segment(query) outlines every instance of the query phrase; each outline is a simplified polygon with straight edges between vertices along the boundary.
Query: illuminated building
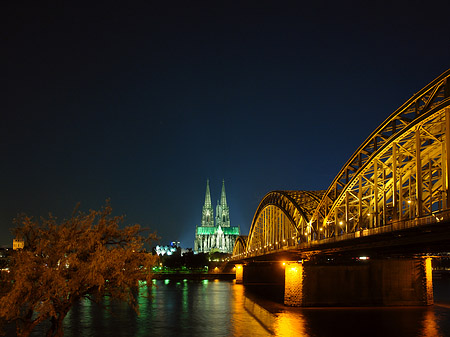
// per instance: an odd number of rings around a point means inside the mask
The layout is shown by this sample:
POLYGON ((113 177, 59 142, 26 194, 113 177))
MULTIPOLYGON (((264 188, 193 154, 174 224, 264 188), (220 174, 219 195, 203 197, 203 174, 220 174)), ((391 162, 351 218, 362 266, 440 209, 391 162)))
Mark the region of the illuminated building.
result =
POLYGON ((179 247, 180 242, 176 242, 174 241, 168 246, 163 246, 157 245, 155 248, 156 253, 160 256, 169 255, 169 256, 176 252, 179 247))
POLYGON ((13 239, 13 250, 22 249, 24 248, 24 241, 20 239, 13 239))
POLYGON ((214 219, 214 211, 212 205, 209 184, 209 180, 207 180, 206 192, 205 197, 205 202, 202 211, 202 215, 201 226, 196 226, 196 230, 194 247, 194 251, 198 253, 214 251, 225 253, 232 253, 235 240, 240 234, 240 230, 238 226, 231 226, 230 223, 229 207, 226 200, 225 185, 223 180, 222 186, 221 197, 216 206, 216 216, 214 219))

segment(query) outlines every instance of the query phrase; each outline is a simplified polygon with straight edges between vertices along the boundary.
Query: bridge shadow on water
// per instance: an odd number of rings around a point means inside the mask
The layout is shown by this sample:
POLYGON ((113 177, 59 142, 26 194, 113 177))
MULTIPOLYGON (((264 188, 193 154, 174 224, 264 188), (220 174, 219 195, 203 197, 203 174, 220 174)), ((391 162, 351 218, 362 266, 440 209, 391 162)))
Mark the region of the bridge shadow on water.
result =
POLYGON ((434 280, 434 292, 435 304, 431 306, 417 307, 334 307, 311 307, 307 308, 289 307, 283 305, 283 287, 258 285, 245 286, 244 297, 244 307, 266 330, 268 335, 283 336, 379 336, 421 336, 425 337, 450 336, 450 277, 437 275, 434 280))

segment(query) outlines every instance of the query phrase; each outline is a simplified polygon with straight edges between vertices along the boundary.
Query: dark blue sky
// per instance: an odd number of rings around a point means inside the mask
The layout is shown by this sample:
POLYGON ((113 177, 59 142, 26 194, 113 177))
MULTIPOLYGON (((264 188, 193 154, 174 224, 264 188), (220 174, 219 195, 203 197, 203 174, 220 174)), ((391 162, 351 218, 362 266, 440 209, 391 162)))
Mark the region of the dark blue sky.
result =
POLYGON ((51 212, 61 218, 68 217, 78 201, 83 210, 99 208, 110 197, 115 214, 126 214, 128 223, 138 223, 157 231, 163 244, 179 239, 184 247, 193 247, 195 225, 200 223, 206 180, 210 178, 213 203, 220 197, 221 180, 225 179, 232 225, 240 225, 243 234, 247 234, 255 211, 262 197, 271 190, 326 189, 345 162, 373 130, 412 95, 450 67, 449 2, 443 1, 355 2, 318 1, 313 3, 274 1, 204 2, 142 1, 124 2, 106 2, 84 7, 3 5, 2 12, 8 17, 3 23, 1 57, 2 74, 0 140, 0 246, 12 245, 12 220, 20 211, 38 217, 51 212))

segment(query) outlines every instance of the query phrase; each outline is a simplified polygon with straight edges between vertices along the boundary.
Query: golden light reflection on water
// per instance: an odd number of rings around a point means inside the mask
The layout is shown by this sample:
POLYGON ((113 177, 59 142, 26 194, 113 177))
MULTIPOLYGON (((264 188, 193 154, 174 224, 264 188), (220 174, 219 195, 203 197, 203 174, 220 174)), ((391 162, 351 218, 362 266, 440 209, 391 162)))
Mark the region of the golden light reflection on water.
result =
POLYGON ((291 308, 285 311, 280 309, 275 313, 269 312, 268 309, 256 302, 252 299, 246 296, 244 286, 233 284, 233 317, 241 315, 246 320, 244 325, 242 321, 237 320, 233 331, 235 336, 245 336, 249 333, 253 336, 268 336, 272 335, 282 337, 287 337, 291 336, 300 337, 309 337, 306 327, 306 321, 302 313, 298 310, 291 308), (249 330, 249 328, 253 323, 253 327, 249 330), (241 310, 244 306, 245 310, 241 310), (245 315, 242 314, 244 311, 245 315))
POLYGON ((232 330, 234 335, 239 336, 243 336, 243 332, 241 328, 242 327, 240 324, 236 324, 236 321, 240 319, 236 316, 242 309, 244 301, 244 286, 242 285, 238 285, 234 284, 233 287, 233 292, 232 311, 233 315, 232 316, 232 330))
POLYGON ((422 322, 422 332, 420 336, 427 337, 432 337, 441 336, 438 325, 437 318, 435 312, 431 310, 427 310, 424 315, 424 318, 422 322))
POLYGON ((276 315, 275 325, 274 327, 275 335, 280 337, 301 336, 305 337, 309 336, 306 331, 306 322, 302 314, 298 312, 294 313, 288 312, 283 312, 276 315))
POLYGON ((254 337, 263 336, 269 336, 271 335, 247 310, 243 309, 245 300, 247 299, 244 292, 244 286, 240 284, 236 284, 234 280, 230 286, 232 291, 231 323, 231 330, 232 336, 250 336, 254 337))

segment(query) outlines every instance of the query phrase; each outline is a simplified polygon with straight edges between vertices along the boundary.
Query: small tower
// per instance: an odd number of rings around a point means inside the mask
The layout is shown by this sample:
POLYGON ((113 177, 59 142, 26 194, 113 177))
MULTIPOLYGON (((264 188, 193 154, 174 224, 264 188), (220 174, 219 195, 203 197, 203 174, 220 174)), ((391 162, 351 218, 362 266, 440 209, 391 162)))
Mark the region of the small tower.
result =
POLYGON ((213 227, 214 225, 214 215, 211 200, 209 184, 209 179, 207 179, 207 183, 205 197, 205 202, 202 211, 202 215, 201 226, 204 227, 213 227))

